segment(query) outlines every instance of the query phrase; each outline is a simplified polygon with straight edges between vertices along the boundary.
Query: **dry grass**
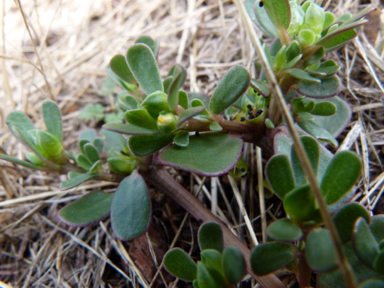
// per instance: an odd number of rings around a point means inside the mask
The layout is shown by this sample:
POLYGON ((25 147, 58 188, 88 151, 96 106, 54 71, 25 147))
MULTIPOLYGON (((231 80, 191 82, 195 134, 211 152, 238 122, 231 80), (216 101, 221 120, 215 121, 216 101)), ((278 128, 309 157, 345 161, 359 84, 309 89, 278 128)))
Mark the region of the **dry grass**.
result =
MULTIPOLYGON (((240 63, 249 67, 256 57, 239 18, 236 8, 230 1, 220 0, 195 1, 161 0, 142 1, 138 0, 120 0, 80 1, 62 0, 20 1, 2 1, 0 30, 2 43, 0 53, 1 74, 0 107, 0 147, 10 154, 22 158, 26 151, 11 135, 5 124, 5 117, 12 110, 24 111, 39 128, 43 128, 40 111, 42 99, 56 100, 64 116, 65 146, 74 150, 78 134, 87 127, 78 117, 80 108, 89 103, 100 103, 113 111, 114 98, 100 95, 101 86, 106 75, 105 68, 113 55, 124 52, 139 36, 144 34, 160 40, 159 64, 163 77, 176 62, 185 66, 189 74, 185 89, 211 93, 220 78, 231 65, 240 63)), ((66 226, 57 219, 57 209, 89 191, 102 188, 114 190, 114 183, 93 183, 63 192, 58 189, 60 176, 11 167, 8 163, 0 163, 0 280, 16 287, 174 287, 183 287, 183 283, 174 281, 161 268, 161 254, 176 243, 191 251, 196 250, 191 234, 198 224, 184 216, 183 211, 169 204, 153 190, 155 226, 137 242, 122 243, 113 237, 108 220, 94 227, 76 228, 66 226)), ((380 197, 384 189, 383 181, 384 125, 383 85, 384 75, 382 22, 380 11, 373 15, 371 22, 358 37, 346 47, 329 55, 342 66, 340 76, 345 87, 341 96, 348 100, 354 111, 353 120, 340 138, 341 149, 349 149, 358 153, 363 161, 364 173, 358 185, 357 199, 375 214, 384 213, 384 201, 380 197), (378 52, 374 47, 381 47, 378 52)), ((212 211, 236 226, 245 222, 238 205, 246 204, 248 218, 257 220, 235 229, 242 238, 253 239, 253 245, 265 238, 265 223, 261 225, 258 199, 254 198, 255 185, 252 176, 237 182, 214 178, 210 183, 193 175, 191 187, 204 192, 204 201, 212 201, 212 211), (236 191, 236 204, 230 203, 217 205, 217 194, 229 189, 236 191)), ((357 12, 364 5, 355 0, 339 1, 324 1, 327 8, 339 15, 348 11, 357 12)), ((270 220, 281 215, 281 210, 274 202, 267 199, 263 206, 270 220)), ((251 169, 250 175, 256 175, 256 157, 252 146, 246 149, 251 169)), ((377 7, 384 7, 378 1, 372 0, 377 7)))

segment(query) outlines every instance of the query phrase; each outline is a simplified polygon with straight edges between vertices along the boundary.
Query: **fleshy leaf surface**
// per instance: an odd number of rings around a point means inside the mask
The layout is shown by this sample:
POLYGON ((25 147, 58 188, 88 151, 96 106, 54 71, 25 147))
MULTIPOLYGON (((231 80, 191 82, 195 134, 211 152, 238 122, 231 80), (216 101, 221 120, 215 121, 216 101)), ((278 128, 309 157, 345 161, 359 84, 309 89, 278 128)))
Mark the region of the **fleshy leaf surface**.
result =
POLYGON ((356 222, 354 228, 354 233, 352 241, 353 246, 356 252, 356 254, 364 263, 370 267, 372 267, 375 259, 379 252, 378 244, 369 227, 365 219, 360 217, 356 222))
POLYGON ((135 84, 136 84, 136 81, 132 73, 127 64, 125 57, 122 55, 115 55, 110 61, 110 69, 122 80, 128 83, 135 84))
POLYGON ((133 154, 140 157, 149 155, 161 149, 171 143, 173 139, 174 135, 170 134, 166 134, 164 135, 134 135, 129 138, 128 143, 129 148, 133 154))
POLYGON ((192 282, 196 277, 197 269, 197 265, 185 251, 179 248, 174 248, 166 253, 164 257, 164 265, 167 270, 171 273, 177 277, 186 281, 192 282))
POLYGON ((295 185, 295 181, 293 172, 290 163, 289 159, 287 155, 282 154, 280 155, 274 155, 269 161, 266 166, 266 173, 268 181, 271 187, 276 194, 279 198, 283 199, 286 194, 290 191, 294 189, 295 185))
POLYGON ((201 252, 202 251, 206 249, 213 249, 218 251, 221 253, 223 250, 223 240, 222 231, 220 225, 214 222, 207 222, 202 225, 199 230, 198 235, 198 239, 201 252))
POLYGON ((298 86, 298 91, 302 94, 308 97, 319 98, 325 98, 332 97, 336 95, 340 92, 340 88, 341 86, 339 78, 336 76, 331 76, 331 77, 324 79, 320 83, 305 81, 300 82, 298 86))
POLYGON ((175 145, 173 145, 163 150, 160 154, 160 159, 164 164, 200 174, 210 176, 217 176, 228 172, 236 163, 240 155, 243 144, 242 140, 238 138, 232 138, 229 134, 221 132, 213 132, 193 136, 189 138, 189 145, 186 147, 182 147, 175 145), (218 158, 217 151, 226 151, 226 153, 219 156, 218 158))
POLYGON ((270 19, 274 25, 277 29, 278 30, 282 28, 284 29, 288 29, 291 19, 291 14, 290 5, 288 0, 271 0, 267 1, 263 1, 265 9, 270 19))
POLYGON ((63 135, 62 120, 60 111, 56 103, 50 100, 46 100, 45 102, 44 100, 42 107, 42 111, 44 122, 47 128, 48 132, 49 132, 57 137, 56 138, 61 142, 63 141, 63 135))
POLYGON ((109 215, 112 201, 113 193, 106 193, 100 190, 98 191, 92 192, 84 196, 72 203, 66 206, 59 211, 59 216, 62 220, 68 224, 81 227, 93 224, 98 222, 103 219, 109 215))
POLYGON ((238 283, 242 278, 245 272, 246 267, 243 255, 241 253, 238 248, 232 246, 228 246, 224 251, 222 257, 222 263, 224 274, 228 282, 234 285, 238 283))
POLYGON ((284 218, 276 221, 269 225, 267 231, 268 235, 275 240, 282 241, 295 241, 301 238, 303 234, 302 231, 299 226, 294 223, 289 219, 288 218, 284 218))
POLYGON ((159 134, 159 131, 152 129, 150 129, 129 124, 121 124, 109 123, 111 124, 107 124, 103 125, 103 129, 116 132, 123 134, 134 135, 148 135, 159 134))
POLYGON ((111 222, 113 230, 117 237, 122 240, 128 240, 139 236, 147 230, 151 219, 151 204, 146 184, 141 175, 140 176, 136 170, 131 175, 125 178, 119 185, 113 197, 111 208, 111 222))
POLYGON ((99 175, 95 173, 88 173, 90 172, 82 174, 81 174, 78 176, 67 180, 63 182, 61 182, 60 189, 62 190, 66 190, 77 186, 87 181, 97 178, 99 175))

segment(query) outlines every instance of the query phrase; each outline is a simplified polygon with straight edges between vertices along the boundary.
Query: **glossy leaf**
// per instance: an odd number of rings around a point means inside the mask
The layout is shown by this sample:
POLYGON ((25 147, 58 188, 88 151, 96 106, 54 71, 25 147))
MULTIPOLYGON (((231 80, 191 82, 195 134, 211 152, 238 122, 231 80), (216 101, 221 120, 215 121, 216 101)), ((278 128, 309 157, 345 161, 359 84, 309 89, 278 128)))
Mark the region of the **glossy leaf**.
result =
POLYGON ((307 237, 305 252, 306 258, 309 266, 314 270, 318 272, 325 272, 333 269, 337 267, 337 260, 335 251, 333 245, 332 239, 329 231, 325 229, 321 228, 316 228, 311 231, 307 237))
POLYGON ((255 248, 252 252, 251 257, 251 265, 252 269, 256 275, 266 275, 273 272, 286 265, 293 261, 295 257, 295 248, 291 244, 280 242, 270 242, 261 244, 255 248))
POLYGON ((175 136, 173 140, 175 144, 179 146, 184 147, 188 146, 189 142, 189 132, 187 131, 179 131, 175 136))
POLYGON ((144 36, 140 36, 135 42, 136 43, 142 43, 147 45, 152 51, 155 56, 157 55, 158 51, 158 47, 159 43, 158 42, 160 41, 156 40, 154 41, 151 37, 143 35, 144 36))
POLYGON ((168 105, 170 110, 174 110, 177 106, 179 102, 179 90, 183 83, 184 83, 186 76, 186 70, 182 66, 178 64, 174 66, 173 73, 173 77, 172 81, 169 86, 168 91, 168 105))
POLYGON ((369 224, 370 220, 370 216, 368 211, 361 205, 357 203, 349 203, 340 209, 333 217, 333 221, 339 235, 341 243, 344 244, 352 239, 353 229, 355 221, 360 217, 363 217, 369 224))
POLYGON ((167 98, 168 98, 167 94, 164 93, 160 91, 157 91, 147 96, 141 105, 144 107, 153 118, 153 119, 157 120, 157 118, 162 111, 170 112, 167 102, 167 98))
POLYGON ((251 82, 250 86, 263 96, 266 97, 268 97, 270 94, 270 89, 266 82, 259 80, 252 79, 251 82))
POLYGON ((214 222, 207 222, 202 225, 199 230, 198 235, 198 239, 201 252, 202 251, 208 249, 213 249, 218 251, 221 253, 223 250, 223 241, 222 230, 219 224, 218 224, 214 222))
POLYGON ((87 172, 89 173, 80 174, 79 176, 72 178, 69 179, 65 181, 61 182, 60 189, 62 190, 66 190, 77 186, 87 181, 97 178, 100 175, 93 173, 91 173, 87 172))
POLYGON ((354 232, 353 236, 352 243, 357 255, 364 263, 370 267, 372 267, 375 259, 379 252, 378 244, 375 238, 371 232, 369 226, 364 218, 359 218, 356 222, 354 228, 354 232))
POLYGON ((147 95, 151 94, 157 91, 163 91, 163 86, 157 65, 154 55, 152 51, 147 45, 143 44, 136 44, 127 50, 127 59, 128 65, 138 83, 147 95))
POLYGON ((198 106, 197 107, 193 107, 185 110, 180 114, 179 119, 176 126, 178 128, 182 127, 183 124, 188 120, 199 114, 206 109, 204 108, 206 107, 198 106))
POLYGON ((100 190, 88 194, 61 209, 59 212, 59 216, 66 224, 82 227, 94 224, 100 221, 109 215, 112 201, 113 193, 106 193, 100 190))
POLYGON ((44 100, 42 107, 42 111, 44 122, 47 128, 48 132, 52 134, 61 142, 63 141, 63 135, 62 120, 60 111, 56 103, 50 100, 46 100, 45 102, 44 100))
POLYGON ((267 232, 270 237, 275 240, 282 241, 295 241, 299 240, 302 236, 303 235, 302 231, 299 226, 298 226, 289 219, 287 218, 283 218, 274 222, 270 225, 268 227, 267 232))
POLYGON ((219 83, 214 92, 210 100, 209 105, 209 110, 214 114, 219 114, 222 112, 237 100, 240 96, 246 92, 250 83, 251 79, 250 74, 246 68, 242 66, 234 66, 225 74, 219 83))
POLYGON ((246 267, 243 255, 241 253, 238 248, 232 246, 228 246, 224 251, 222 257, 222 263, 224 274, 226 278, 229 283, 234 285, 238 283, 242 278, 245 272, 246 267))
POLYGON ((110 61, 110 69, 122 80, 128 83, 136 84, 136 81, 132 73, 127 64, 125 57, 122 55, 115 55, 110 61))
POLYGON ((335 147, 337 147, 338 143, 336 139, 332 136, 332 134, 312 121, 302 120, 303 121, 298 121, 297 123, 300 127, 301 128, 316 138, 327 142, 331 144, 335 147))
POLYGON ((124 115, 126 120, 129 124, 149 129, 156 130, 157 128, 156 120, 152 117, 149 114, 146 109, 134 109, 136 110, 132 110, 126 111, 125 115, 124 115))
POLYGON ((305 81, 300 82, 298 86, 298 91, 302 94, 308 97, 319 98, 326 98, 334 96, 338 94, 341 86, 339 78, 337 76, 334 76, 324 79, 320 83, 305 81))
POLYGON ((175 145, 168 147, 160 153, 160 160, 164 164, 200 174, 210 176, 217 176, 228 172, 236 163, 241 153, 243 142, 241 139, 232 137, 226 133, 218 132, 213 132, 190 137, 188 147, 182 147, 175 145), (226 153, 221 155, 218 157, 217 151, 226 151, 226 153))
POLYGON ((111 124, 107 124, 103 125, 103 129, 116 132, 123 134, 134 135, 150 135, 157 134, 160 132, 158 131, 153 129, 149 129, 133 125, 121 124, 109 123, 111 124))
POLYGON ((166 253, 164 257, 164 265, 167 270, 171 273, 177 277, 186 281, 192 282, 196 278, 197 270, 197 265, 186 252, 179 248, 174 248, 166 253))
POLYGON ((170 134, 166 134, 164 135, 134 135, 129 138, 128 143, 129 148, 134 155, 142 157, 149 155, 161 149, 171 143, 173 139, 174 135, 170 134))
POLYGON ((349 151, 343 151, 336 154, 333 158, 328 166, 326 171, 321 181, 320 188, 324 197, 326 204, 329 205, 337 201, 349 191, 354 185, 358 179, 361 173, 362 165, 360 160, 357 155, 349 151))
POLYGON ((289 70, 289 74, 293 77, 297 79, 305 81, 310 82, 320 83, 321 81, 320 79, 313 77, 308 73, 303 70, 295 68, 293 68, 289 70))
POLYGON ((290 163, 289 159, 287 155, 281 154, 283 155, 274 155, 269 161, 266 166, 266 171, 267 179, 273 191, 279 198, 283 199, 285 195, 289 192, 294 189, 295 185, 295 181, 293 172, 290 163))
POLYGON ((111 209, 111 224, 114 232, 117 237, 122 240, 127 240, 138 237, 147 230, 151 219, 151 203, 146 185, 144 179, 137 172, 133 172, 130 176, 126 177, 119 185, 113 197, 111 209))
POLYGON ((265 9, 270 19, 278 31, 282 28, 286 30, 289 28, 291 15, 289 1, 287 0, 282 1, 276 0, 272 0, 268 1, 263 1, 265 9))

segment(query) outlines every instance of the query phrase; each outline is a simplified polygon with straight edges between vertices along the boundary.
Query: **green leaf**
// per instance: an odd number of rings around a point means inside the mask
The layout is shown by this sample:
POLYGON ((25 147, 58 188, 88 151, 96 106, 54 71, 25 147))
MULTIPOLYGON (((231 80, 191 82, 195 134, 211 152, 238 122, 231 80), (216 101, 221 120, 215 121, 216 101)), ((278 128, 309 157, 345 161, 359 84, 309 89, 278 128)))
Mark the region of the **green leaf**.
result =
POLYGON ((378 244, 369 227, 365 219, 360 217, 356 222, 354 227, 354 231, 352 240, 352 244, 356 252, 356 254, 364 263, 370 267, 372 267, 375 259, 379 252, 378 244))
POLYGON ((52 134, 51 133, 40 130, 30 130, 29 134, 30 133, 32 134, 37 138, 36 145, 40 148, 41 148, 46 158, 47 159, 51 160, 57 163, 61 163, 65 162, 66 158, 63 147, 62 146, 59 140, 52 134))
POLYGON ((245 7, 248 7, 247 12, 253 16, 251 12, 253 9, 254 15, 255 16, 250 18, 255 22, 255 23, 258 28, 266 35, 272 39, 278 36, 276 29, 267 14, 265 10, 264 6, 260 5, 260 1, 250 0, 248 0, 244 2, 245 7))
POLYGON ((316 38, 316 36, 314 32, 312 30, 308 29, 303 29, 299 31, 298 38, 300 41, 304 42, 309 45, 311 45, 315 42, 316 38))
MULTIPOLYGON (((111 157, 110 156, 108 152, 108 156, 107 160, 110 170, 111 171, 115 173, 122 174, 129 174, 141 163, 135 159, 137 159, 137 158, 125 156, 126 155, 118 154, 117 156, 111 157)), ((114 150, 109 150, 112 151, 114 150)))
POLYGON ((158 51, 158 44, 159 46, 158 40, 154 41, 151 37, 143 35, 144 36, 140 36, 135 42, 136 44, 141 43, 146 44, 152 51, 155 56, 157 55, 158 51))
POLYGON ((316 138, 327 142, 331 144, 335 147, 337 147, 338 143, 336 139, 332 136, 332 134, 312 121, 303 120, 297 122, 298 126, 316 138))
POLYGON ((294 189, 295 185, 295 181, 293 172, 290 163, 289 159, 287 155, 281 154, 283 155, 274 155, 268 162, 266 166, 266 173, 267 179, 271 187, 276 194, 279 198, 283 199, 286 194, 290 191, 294 189))
MULTIPOLYGON (((274 60, 274 64, 273 66, 276 71, 280 70, 285 66, 287 62, 286 55, 286 45, 283 45, 279 50, 275 56, 274 60)), ((271 48, 271 53, 273 52, 271 48)))
POLYGON ((87 157, 91 162, 91 163, 95 163, 96 161, 100 160, 100 156, 98 151, 96 147, 92 144, 90 143, 88 143, 84 145, 84 152, 87 157))
POLYGON ((201 258, 201 262, 206 266, 208 266, 216 270, 222 274, 223 276, 224 274, 222 264, 222 253, 214 249, 204 249, 206 250, 202 250, 200 254, 201 258))
POLYGON ((176 64, 173 69, 173 77, 168 89, 168 104, 170 111, 174 110, 177 106, 179 102, 179 90, 183 83, 184 83, 186 76, 186 70, 181 65, 177 64, 176 64))
POLYGON ((183 124, 184 123, 188 120, 199 114, 205 110, 205 107, 203 106, 196 106, 198 107, 193 107, 185 110, 180 114, 179 119, 176 126, 177 128, 181 128, 183 124))
POLYGON ((220 126, 220 124, 216 122, 211 122, 209 126, 209 129, 212 131, 220 131, 224 129, 220 126))
MULTIPOLYGON (((380 251, 376 258, 375 259, 373 265, 376 271, 383 275, 384 275, 384 251, 380 251)), ((384 281, 381 281, 381 285, 383 286, 376 286, 379 287, 383 287, 384 281)))
POLYGON ((115 55, 110 61, 110 67, 113 72, 122 80, 128 83, 135 84, 136 86, 136 81, 132 73, 127 64, 125 57, 122 55, 115 55))
POLYGON ((198 239, 201 252, 202 251, 208 249, 213 249, 218 251, 221 253, 223 250, 223 241, 222 230, 219 224, 218 224, 214 222, 208 222, 201 225, 201 226, 198 233, 198 239))
POLYGON ((85 174, 80 174, 79 176, 72 178, 63 182, 61 182, 60 189, 62 190, 66 190, 77 186, 85 182, 96 178, 100 176, 99 175, 94 173, 83 173, 85 174))
POLYGON ((198 262, 197 265, 197 279, 198 287, 201 288, 218 288, 225 287, 225 283, 218 283, 217 280, 223 280, 225 279, 220 279, 220 274, 212 268, 203 264, 202 262, 198 262))
POLYGON ((284 69, 289 69, 296 65, 299 61, 302 58, 303 54, 300 54, 288 62, 287 63, 283 68, 284 69))
POLYGON ((153 129, 149 129, 133 125, 122 124, 110 123, 111 124, 107 124, 103 125, 103 129, 116 132, 123 134, 134 135, 150 135, 157 134, 160 132, 158 131, 153 129))
POLYGON ((179 131, 175 136, 173 140, 175 144, 179 146, 184 147, 188 146, 189 142, 189 132, 187 131, 179 131))
POLYGON ((132 110, 126 111, 125 116, 126 121, 130 124, 141 127, 153 130, 157 130, 157 126, 156 121, 153 117, 150 116, 147 110, 143 109, 135 109, 137 110, 132 110))
POLYGON ((289 2, 288 0, 278 1, 280 0, 272 0, 268 1, 263 1, 265 9, 270 19, 278 31, 282 28, 286 30, 289 27, 290 23, 291 14, 289 2))
POLYGON ((127 240, 138 237, 147 230, 151 219, 151 204, 146 184, 142 176, 136 171, 129 176, 125 178, 119 185, 113 197, 111 209, 111 224, 114 232, 117 237, 122 240, 127 240))
POLYGON ((329 231, 325 229, 321 228, 316 228, 311 231, 307 237, 306 247, 305 250, 305 254, 308 264, 314 271, 321 272, 326 272, 333 269, 338 265, 335 251, 333 245, 332 239, 329 231))
POLYGON ((184 90, 180 90, 178 91, 179 95, 179 105, 185 109, 185 110, 188 109, 189 98, 187 92, 183 91, 184 90))
POLYGON ((321 181, 320 188, 324 197, 324 199, 327 205, 334 203, 338 200, 350 190, 351 190, 354 185, 358 179, 361 172, 362 166, 361 162, 357 155, 349 151, 343 151, 336 154, 333 158, 328 166, 326 171, 321 181))
POLYGON ((76 162, 79 166, 88 171, 92 166, 93 163, 84 155, 83 154, 79 154, 76 158, 76 162))
POLYGON ((150 155, 166 146, 172 142, 174 135, 170 134, 163 135, 134 135, 129 138, 128 143, 129 148, 133 154, 140 157, 150 155))
POLYGON ((96 148, 99 154, 101 153, 104 145, 104 142, 102 138, 98 137, 93 140, 93 144, 96 148))
POLYGON ((12 111, 7 117, 6 122, 13 135, 20 141, 24 143, 30 147, 34 150, 37 150, 33 147, 35 147, 32 135, 27 131, 34 130, 35 128, 33 124, 29 118, 23 113, 19 111, 12 111))
POLYGON ((267 230, 268 236, 275 240, 282 241, 295 241, 299 240, 302 236, 303 235, 302 231, 299 226, 298 226, 289 219, 288 218, 284 218, 276 221, 269 225, 267 230))
POLYGON ((166 165, 172 166, 196 173, 209 176, 217 176, 227 173, 236 163, 240 155, 243 144, 241 139, 232 137, 226 133, 220 132, 213 132, 190 137, 188 147, 182 147, 174 145, 167 148, 160 153, 160 160, 166 165), (226 153, 221 155, 218 157, 217 151, 226 151, 226 153))
POLYGON ((353 229, 355 221, 360 217, 362 217, 369 223, 371 219, 369 213, 363 206, 359 204, 354 202, 355 203, 350 203, 341 208, 334 216, 333 219, 334 224, 337 230, 342 244, 346 243, 352 239, 353 229))
POLYGON ((301 54, 301 47, 298 41, 296 40, 295 40, 291 42, 288 47, 286 53, 287 58, 287 62, 288 62, 294 59, 301 54))
POLYGON ((293 68, 289 70, 289 74, 293 77, 297 79, 305 81, 309 83, 309 82, 314 83, 321 83, 321 80, 317 78, 313 77, 308 73, 303 70, 295 68, 293 68))
MULTIPOLYGON (((359 288, 383 288, 384 286, 384 281, 379 279, 370 279, 366 281, 365 281, 359 285, 359 288)), ((379 264, 383 265, 378 269, 382 269, 380 268, 384 267, 384 261, 383 261, 379 264)), ((382 259, 384 260, 384 256, 382 259)), ((381 273, 384 274, 384 272, 381 273)))
POLYGON ((225 74, 219 83, 214 92, 210 100, 209 105, 209 110, 214 114, 219 114, 222 112, 237 100, 240 96, 246 92, 250 84, 251 79, 249 71, 245 67, 241 66, 234 66, 225 74))
POLYGON ((338 48, 340 44, 344 44, 343 45, 350 40, 356 37, 357 36, 357 32, 354 30, 350 30, 340 34, 336 34, 339 36, 337 38, 332 41, 330 41, 326 46, 325 44, 326 52, 328 52, 332 51, 338 48))
POLYGON ((29 162, 24 161, 14 157, 4 154, 0 153, 0 159, 11 162, 15 164, 23 166, 31 169, 38 170, 42 169, 42 167, 37 166, 29 162))
POLYGON ((241 253, 238 248, 232 246, 228 246, 224 251, 222 257, 222 263, 224 274, 227 280, 230 284, 236 285, 242 278, 245 272, 246 267, 243 255, 241 253))
POLYGON ((311 112, 311 114, 315 115, 324 116, 329 116, 334 115, 337 111, 337 109, 335 105, 331 102, 319 102, 321 103, 316 103, 314 108, 311 112))
POLYGON ((298 86, 298 91, 302 94, 308 96, 306 97, 319 98, 325 98, 334 96, 338 94, 340 90, 340 86, 341 86, 339 78, 336 76, 332 76, 330 77, 322 80, 321 83, 317 83, 313 82, 305 81, 300 82, 298 86))
POLYGON ((179 278, 183 280, 192 282, 196 278, 197 270, 197 265, 190 257, 186 252, 179 248, 174 248, 166 253, 164 257, 164 265, 167 270, 174 275, 179 278))
POLYGON ((270 94, 270 89, 266 82, 259 80, 252 79, 251 82, 250 86, 254 89, 259 93, 265 97, 268 97, 270 94))
POLYGON ((63 132, 61 114, 59 109, 56 103, 50 100, 46 100, 45 102, 44 100, 42 107, 43 119, 48 131, 49 132, 54 135, 61 143, 63 140, 63 132))
POLYGON ((151 94, 157 91, 163 91, 163 85, 158 68, 154 55, 152 51, 147 45, 143 44, 136 44, 127 50, 127 59, 128 65, 138 83, 147 95, 151 94))
POLYGON ((267 243, 264 243, 258 246, 252 251, 251 258, 251 265, 252 269, 256 275, 266 275, 275 271, 282 267, 287 265, 295 259, 295 248, 291 244, 279 242, 271 242, 267 243))
POLYGON ((97 135, 96 131, 93 129, 87 129, 80 133, 79 139, 81 140, 85 139, 89 141, 89 142, 93 142, 94 139, 96 139, 97 135))
POLYGON ((108 152, 110 149, 114 149, 117 151, 121 151, 125 150, 125 145, 123 144, 127 142, 126 141, 122 136, 122 134, 103 129, 102 129, 100 133, 101 134, 105 136, 105 145, 103 150, 104 152, 108 152))
POLYGON ((70 204, 61 209, 58 214, 62 221, 70 225, 81 227, 91 225, 97 223, 102 220, 109 215, 112 201, 113 193, 106 193, 100 190, 98 191, 92 192, 70 204))
POLYGON ((159 115, 162 111, 170 112, 167 102, 167 98, 168 98, 167 94, 164 93, 160 91, 157 91, 147 96, 141 105, 144 107, 153 118, 153 119, 157 120, 157 119, 159 115))
POLYGON ((206 94, 202 93, 197 93, 189 92, 188 95, 189 100, 189 104, 191 104, 191 103, 194 99, 198 99, 203 103, 206 108, 210 107, 209 106, 210 97, 206 94))
POLYGON ((131 95, 123 94, 125 95, 119 95, 117 100, 117 104, 123 111, 139 109, 143 109, 142 108, 139 102, 136 98, 131 95))
POLYGON ((312 192, 309 185, 304 185, 296 188, 285 196, 283 200, 284 209, 293 221, 299 223, 304 223, 310 221, 321 222, 321 217, 319 211, 315 206, 315 200, 312 192))
POLYGON ((373 217, 372 218, 370 226, 371 231, 373 234, 377 242, 379 242, 384 239, 384 228, 383 230, 384 224, 384 215, 377 215, 373 217))

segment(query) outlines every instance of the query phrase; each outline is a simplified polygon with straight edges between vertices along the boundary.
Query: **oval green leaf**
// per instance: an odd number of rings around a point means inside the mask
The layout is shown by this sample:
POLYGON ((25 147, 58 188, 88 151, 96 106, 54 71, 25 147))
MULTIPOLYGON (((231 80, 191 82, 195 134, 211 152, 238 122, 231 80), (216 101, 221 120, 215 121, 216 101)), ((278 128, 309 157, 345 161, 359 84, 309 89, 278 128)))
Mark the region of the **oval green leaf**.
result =
POLYGON ((236 285, 242 278, 245 272, 246 267, 243 255, 241 253, 238 248, 232 246, 228 246, 224 251, 222 257, 222 263, 224 274, 228 282, 234 285, 236 285))
POLYGON ((126 120, 129 124, 145 128, 147 129, 156 130, 157 128, 156 120, 152 117, 149 114, 147 110, 143 109, 134 109, 136 110, 132 110, 126 111, 125 115, 124 115, 126 120))
POLYGON ((56 138, 61 142, 63 141, 63 135, 62 120, 60 111, 56 103, 50 100, 46 100, 45 102, 44 100, 42 107, 42 111, 44 122, 47 128, 48 132, 49 132, 57 137, 56 138))
POLYGON ((209 110, 214 114, 219 114, 222 112, 237 100, 240 96, 246 92, 250 84, 251 78, 249 71, 245 67, 241 66, 234 66, 225 74, 219 83, 212 96, 209 103, 209 110))
POLYGON ((218 224, 214 222, 208 222, 201 225, 201 226, 198 233, 198 240, 201 252, 202 251, 208 249, 213 249, 218 251, 221 253, 223 250, 224 245, 223 242, 222 230, 219 224, 218 224))
POLYGON ((269 161, 266 166, 266 173, 267 179, 274 193, 282 200, 286 194, 290 191, 294 189, 295 185, 295 181, 293 172, 290 163, 288 156, 284 154, 279 155, 274 155, 269 161))
POLYGON ((270 0, 268 1, 263 1, 264 6, 267 13, 270 19, 274 25, 277 29, 277 30, 281 30, 281 28, 285 29, 285 31, 289 27, 291 19, 291 12, 290 5, 288 0, 270 0))
POLYGON ((173 139, 174 135, 170 134, 163 135, 134 135, 129 138, 128 143, 129 148, 132 153, 137 156, 143 157, 151 154, 161 149, 171 143, 173 139))
POLYGON ((140 176, 136 170, 131 175, 125 178, 119 185, 112 200, 111 211, 111 222, 114 233, 120 240, 127 240, 138 237, 146 231, 150 223, 151 215, 151 204, 146 184, 141 175, 140 176))
POLYGON ((81 174, 73 178, 71 178, 63 182, 61 182, 60 189, 62 190, 66 190, 77 186, 87 181, 97 178, 100 175, 93 173, 88 173, 90 172, 82 174, 81 174))
POLYGON ((280 241, 295 241, 299 240, 302 236, 303 235, 302 231, 299 226, 294 223, 289 219, 288 218, 284 218, 276 221, 269 225, 267 231, 268 234, 272 239, 280 241))
POLYGON ((97 191, 90 193, 85 196, 66 206, 60 210, 58 214, 62 221, 70 225, 82 227, 98 223, 100 221, 109 215, 113 196, 113 193, 106 193, 103 191, 97 191))
POLYGON ((132 73, 127 64, 125 57, 122 55, 115 55, 110 61, 110 68, 116 76, 117 76, 122 80, 128 83, 136 85, 136 81, 132 73))
POLYGON ((339 78, 336 76, 331 76, 331 77, 321 80, 321 83, 320 83, 305 81, 300 82, 298 86, 298 91, 303 95, 308 96, 306 97, 321 98, 326 98, 335 96, 340 92, 340 88, 341 86, 339 78))
POLYGON ((372 267, 376 257, 379 253, 378 244, 369 227, 365 219, 360 217, 356 222, 354 228, 354 232, 352 241, 353 247, 357 255, 364 263, 370 267, 372 267))
POLYGON ((190 257, 186 252, 179 248, 174 248, 166 253, 164 257, 164 265, 167 270, 175 276, 183 280, 192 282, 196 278, 197 270, 197 265, 190 257))

